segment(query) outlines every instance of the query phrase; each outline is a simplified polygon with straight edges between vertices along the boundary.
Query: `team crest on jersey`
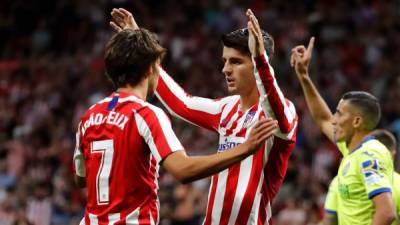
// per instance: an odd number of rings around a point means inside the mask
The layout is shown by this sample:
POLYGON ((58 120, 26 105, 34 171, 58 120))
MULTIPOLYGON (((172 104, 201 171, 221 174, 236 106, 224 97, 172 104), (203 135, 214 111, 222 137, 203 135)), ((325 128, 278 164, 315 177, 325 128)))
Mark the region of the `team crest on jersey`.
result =
POLYGON ((252 111, 247 113, 243 123, 243 127, 246 127, 250 124, 254 117, 256 113, 255 111, 252 111))

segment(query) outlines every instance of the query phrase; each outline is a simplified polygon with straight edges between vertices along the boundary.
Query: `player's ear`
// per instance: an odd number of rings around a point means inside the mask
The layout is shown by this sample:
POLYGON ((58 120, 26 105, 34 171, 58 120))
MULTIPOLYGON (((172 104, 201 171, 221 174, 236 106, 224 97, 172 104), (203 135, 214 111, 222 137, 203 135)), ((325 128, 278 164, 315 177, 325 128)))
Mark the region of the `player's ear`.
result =
POLYGON ((145 73, 145 76, 143 77, 144 79, 152 77, 150 76, 153 75, 154 71, 154 68, 152 64, 147 68, 147 69, 145 73))
POLYGON ((358 115, 354 117, 353 120, 353 127, 357 129, 362 129, 363 127, 363 118, 362 116, 358 116, 358 115))

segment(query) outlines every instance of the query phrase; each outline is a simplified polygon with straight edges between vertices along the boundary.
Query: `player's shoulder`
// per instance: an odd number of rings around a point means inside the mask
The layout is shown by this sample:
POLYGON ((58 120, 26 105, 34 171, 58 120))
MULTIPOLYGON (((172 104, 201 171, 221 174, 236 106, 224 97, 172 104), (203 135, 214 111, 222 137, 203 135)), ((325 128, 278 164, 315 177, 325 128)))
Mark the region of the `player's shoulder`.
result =
POLYGON ((237 103, 239 100, 240 102, 240 96, 238 95, 231 95, 224 97, 215 99, 214 101, 218 102, 223 105, 227 105, 229 104, 233 105, 237 103))
POLYGON ((81 120, 85 120, 84 119, 89 117, 94 113, 101 112, 104 108, 106 103, 110 102, 113 99, 110 97, 106 97, 99 101, 98 101, 90 106, 82 115, 81 118, 81 120))
POLYGON ((338 176, 336 175, 332 180, 330 184, 330 186, 334 186, 338 184, 338 176))
POLYGON ((391 158, 390 152, 387 148, 387 147, 378 140, 376 139, 371 139, 367 141, 361 146, 361 150, 360 152, 362 156, 365 155, 373 157, 384 158, 392 159, 391 158))
POLYGON ((164 110, 159 107, 152 104, 148 102, 141 100, 143 101, 135 102, 136 103, 132 108, 133 113, 141 117, 145 120, 153 120, 155 119, 160 121, 161 122, 166 122, 164 121, 170 122, 168 117, 164 110))

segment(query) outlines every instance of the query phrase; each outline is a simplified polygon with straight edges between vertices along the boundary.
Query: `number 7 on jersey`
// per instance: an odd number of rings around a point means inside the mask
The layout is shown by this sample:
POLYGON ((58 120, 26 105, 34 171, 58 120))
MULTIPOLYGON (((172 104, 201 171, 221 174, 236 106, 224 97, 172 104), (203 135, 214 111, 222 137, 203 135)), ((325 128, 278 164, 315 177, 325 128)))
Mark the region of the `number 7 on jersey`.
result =
POLYGON ((92 142, 91 147, 91 154, 96 154, 101 153, 101 160, 98 172, 96 178, 96 187, 97 205, 104 205, 109 203, 109 178, 112 166, 113 156, 114 152, 113 139, 97 141, 92 142))

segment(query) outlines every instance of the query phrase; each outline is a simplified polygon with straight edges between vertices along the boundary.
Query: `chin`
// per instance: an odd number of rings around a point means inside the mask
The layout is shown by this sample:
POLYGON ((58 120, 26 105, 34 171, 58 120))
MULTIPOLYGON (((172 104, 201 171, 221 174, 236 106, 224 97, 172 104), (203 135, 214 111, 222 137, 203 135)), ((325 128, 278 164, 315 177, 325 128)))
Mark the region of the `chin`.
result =
POLYGON ((234 95, 238 94, 237 89, 235 88, 229 88, 229 86, 227 90, 230 95, 234 95))
POLYGON ((335 133, 334 136, 334 141, 337 142, 341 142, 345 141, 345 138, 344 137, 339 135, 335 133))

